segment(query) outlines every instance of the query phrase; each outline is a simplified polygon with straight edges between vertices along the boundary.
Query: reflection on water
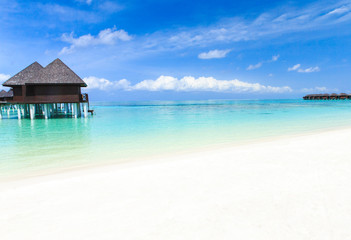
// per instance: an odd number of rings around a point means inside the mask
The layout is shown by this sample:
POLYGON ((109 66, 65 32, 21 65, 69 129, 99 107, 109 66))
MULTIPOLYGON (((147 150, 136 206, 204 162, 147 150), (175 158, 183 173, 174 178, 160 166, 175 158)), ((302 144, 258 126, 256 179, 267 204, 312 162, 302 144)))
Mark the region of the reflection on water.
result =
POLYGON ((50 169, 56 169, 88 163, 96 163, 108 161, 125 161, 142 156, 149 156, 209 146, 216 144, 232 143, 280 135, 297 133, 341 126, 350 126, 351 108, 351 101, 322 101, 276 100, 252 101, 247 100, 235 101, 223 100, 219 101, 199 101, 177 102, 165 101, 143 102, 122 102, 116 103, 106 102, 93 104, 96 115, 88 118, 38 119, 32 121, 27 119, 17 120, 15 115, 10 119, 0 119, 0 155, 0 175, 50 169))
POLYGON ((7 120, 5 119, 0 122, 1 136, 1 154, 0 171, 13 170, 50 166, 58 166, 69 159, 83 159, 91 148, 90 126, 89 119, 37 119, 33 121, 26 119, 19 120, 13 119, 7 120))

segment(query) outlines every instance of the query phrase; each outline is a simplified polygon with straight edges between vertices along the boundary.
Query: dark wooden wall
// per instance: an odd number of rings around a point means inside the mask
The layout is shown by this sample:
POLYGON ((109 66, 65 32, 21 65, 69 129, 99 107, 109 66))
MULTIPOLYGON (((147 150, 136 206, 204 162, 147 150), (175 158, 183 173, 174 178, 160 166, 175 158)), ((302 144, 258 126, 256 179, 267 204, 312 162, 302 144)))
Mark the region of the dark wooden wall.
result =
POLYGON ((24 103, 71 103, 80 102, 81 88, 79 85, 27 85, 25 86, 13 87, 14 95, 13 102, 24 103))
MULTIPOLYGON (((16 102, 23 102, 24 100, 24 96, 22 92, 22 86, 15 86, 17 87, 13 87, 13 101, 16 102)), ((24 85, 23 87, 25 87, 24 85)))

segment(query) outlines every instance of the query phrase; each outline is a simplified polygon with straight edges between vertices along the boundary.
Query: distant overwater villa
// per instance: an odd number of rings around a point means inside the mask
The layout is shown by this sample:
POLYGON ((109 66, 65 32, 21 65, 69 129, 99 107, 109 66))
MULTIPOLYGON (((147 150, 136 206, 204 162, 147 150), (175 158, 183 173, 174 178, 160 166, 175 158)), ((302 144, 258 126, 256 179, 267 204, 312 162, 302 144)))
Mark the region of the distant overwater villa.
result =
POLYGON ((36 118, 71 117, 77 118, 81 116, 83 111, 83 116, 87 117, 89 112, 93 113, 89 108, 89 103, 88 94, 80 92, 82 87, 87 87, 86 83, 66 65, 60 59, 56 59, 44 68, 37 62, 35 62, 6 81, 1 85, 12 88, 8 91, 1 90, 0 95, 0 118, 6 116, 10 117, 11 111, 17 111, 18 119, 25 118, 35 119, 36 118))
POLYGON ((306 100, 344 100, 348 99, 351 100, 351 94, 342 93, 338 94, 334 93, 330 94, 326 93, 324 94, 309 94, 304 96, 303 99, 306 100))

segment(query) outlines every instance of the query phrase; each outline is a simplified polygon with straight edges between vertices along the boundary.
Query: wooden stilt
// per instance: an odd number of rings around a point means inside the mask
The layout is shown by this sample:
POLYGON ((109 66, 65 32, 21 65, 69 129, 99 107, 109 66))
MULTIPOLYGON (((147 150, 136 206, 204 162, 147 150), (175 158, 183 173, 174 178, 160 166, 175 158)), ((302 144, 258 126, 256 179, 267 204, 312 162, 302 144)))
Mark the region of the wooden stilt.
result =
POLYGON ((31 119, 33 120, 35 117, 35 113, 36 109, 35 104, 29 104, 30 118, 31 119))
POLYGON ((43 114, 45 119, 48 119, 49 115, 48 104, 44 104, 43 107, 43 114))
POLYGON ((88 104, 87 103, 83 103, 83 109, 84 117, 87 118, 88 116, 88 104))
POLYGON ((17 105, 17 111, 18 119, 21 119, 21 109, 19 105, 17 105))
POLYGON ((72 103, 72 111, 74 118, 77 118, 78 116, 78 106, 77 105, 79 104, 75 103, 72 103))
POLYGON ((65 114, 68 114, 69 112, 69 104, 67 103, 65 103, 65 114))
POLYGON ((77 116, 80 117, 81 117, 81 104, 80 103, 76 103, 78 111, 78 112, 77 116))

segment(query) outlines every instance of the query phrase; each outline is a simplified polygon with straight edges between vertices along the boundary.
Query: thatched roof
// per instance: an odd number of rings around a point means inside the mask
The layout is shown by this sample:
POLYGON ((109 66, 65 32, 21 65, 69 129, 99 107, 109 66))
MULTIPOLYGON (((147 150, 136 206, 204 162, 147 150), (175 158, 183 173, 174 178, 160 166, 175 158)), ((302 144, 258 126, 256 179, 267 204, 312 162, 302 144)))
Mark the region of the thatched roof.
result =
POLYGON ((39 73, 43 68, 38 62, 34 62, 34 63, 30 65, 23 70, 18 73, 3 83, 3 86, 8 86, 25 85, 25 83, 30 81, 33 79, 38 78, 39 73))
POLYGON ((79 85, 83 87, 87 86, 85 82, 77 75, 66 65, 59 59, 56 59, 44 68, 40 64, 36 62, 32 64, 23 70, 19 73, 12 77, 3 84, 5 86, 23 85, 46 84, 44 85, 51 84, 68 84, 79 85))
POLYGON ((13 90, 9 90, 5 95, 5 97, 13 97, 13 90))
POLYGON ((0 98, 13 97, 13 91, 11 90, 10 89, 7 93, 5 90, 2 90, 0 93, 0 98))
POLYGON ((87 86, 85 82, 77 75, 66 65, 59 59, 56 59, 39 72, 39 77, 38 79, 34 79, 27 83, 34 84, 77 84, 82 86, 85 87, 87 86))
POLYGON ((7 91, 4 90, 0 91, 0 98, 4 96, 6 92, 7 91))

